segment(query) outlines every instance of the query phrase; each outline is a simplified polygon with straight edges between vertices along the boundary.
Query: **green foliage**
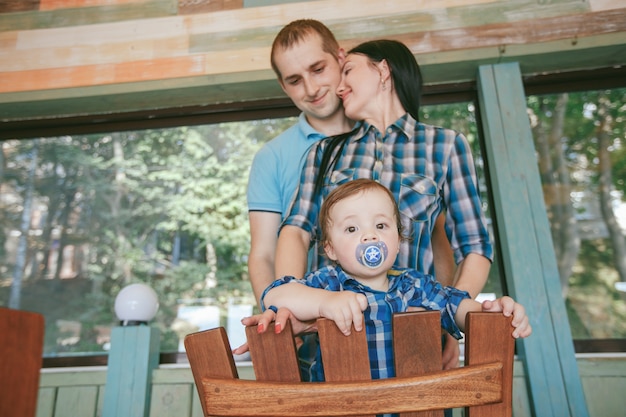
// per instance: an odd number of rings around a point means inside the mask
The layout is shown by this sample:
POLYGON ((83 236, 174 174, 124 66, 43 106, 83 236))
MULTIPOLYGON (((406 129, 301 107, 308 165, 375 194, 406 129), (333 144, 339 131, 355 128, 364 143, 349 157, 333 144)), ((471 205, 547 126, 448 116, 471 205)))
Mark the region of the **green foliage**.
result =
MULTIPOLYGON (((0 223, 4 237, 19 229, 25 195, 28 191, 27 172, 36 145, 38 151, 36 177, 33 190, 38 222, 33 219, 26 257, 31 260, 22 277, 22 308, 42 312, 46 317, 46 353, 98 351, 102 349, 100 329, 116 323, 113 311, 114 297, 125 286, 134 282, 144 282, 152 286, 159 296, 160 308, 154 324, 162 330, 162 349, 177 349, 179 335, 172 327, 176 320, 178 306, 190 300, 201 299, 223 306, 233 297, 246 297, 253 303, 246 265, 249 241, 246 195, 248 170, 255 153, 264 143, 293 123, 293 119, 256 121, 156 130, 4 142, 3 151, 7 158, 6 169, 2 171, 3 201, 12 203, 0 206, 0 223), (80 282, 87 283, 76 293, 67 285, 80 282), (61 250, 71 250, 71 258, 59 256, 61 250), (76 334, 74 322, 79 322, 80 332, 76 334), (70 264, 72 271, 63 271, 70 264), (67 288, 61 292, 53 288, 67 288)), ((15 254, 11 249, 0 262, 2 276, 11 272, 15 254)), ((10 286, 0 287, 0 305, 7 302, 10 286)), ((8 247, 15 248, 14 239, 9 238, 8 247)))
POLYGON ((573 337, 624 337, 624 304, 614 288, 614 282, 619 279, 614 253, 618 250, 606 236, 608 228, 602 215, 599 185, 600 175, 606 167, 600 165, 600 138, 609 138, 607 148, 611 161, 611 179, 613 190, 622 191, 615 203, 624 203, 626 169, 626 88, 528 97, 528 106, 531 126, 533 130, 544 189, 544 193, 562 280, 567 293, 568 310, 573 337))

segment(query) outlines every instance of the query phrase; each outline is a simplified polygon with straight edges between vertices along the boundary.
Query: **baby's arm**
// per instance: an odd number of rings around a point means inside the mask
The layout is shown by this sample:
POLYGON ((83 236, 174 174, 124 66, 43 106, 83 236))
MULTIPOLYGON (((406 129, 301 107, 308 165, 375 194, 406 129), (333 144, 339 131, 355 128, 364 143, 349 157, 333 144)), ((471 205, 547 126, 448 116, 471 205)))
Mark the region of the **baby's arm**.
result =
POLYGON ((455 316, 455 320, 458 326, 464 331, 465 318, 469 311, 501 312, 504 316, 509 317, 513 315, 512 325, 514 326, 513 337, 518 338, 524 338, 530 336, 532 329, 524 308, 521 304, 515 302, 511 297, 505 296, 493 301, 484 301, 482 304, 472 299, 464 299, 459 306, 455 316))
POLYGON ((364 295, 350 291, 331 291, 324 289, 314 288, 298 282, 292 282, 273 287, 266 292, 263 297, 263 305, 289 309, 298 320, 305 321, 323 317, 333 320, 341 331, 346 335, 350 334, 352 323, 358 332, 363 329, 363 316, 362 311, 367 308, 367 300, 364 295))

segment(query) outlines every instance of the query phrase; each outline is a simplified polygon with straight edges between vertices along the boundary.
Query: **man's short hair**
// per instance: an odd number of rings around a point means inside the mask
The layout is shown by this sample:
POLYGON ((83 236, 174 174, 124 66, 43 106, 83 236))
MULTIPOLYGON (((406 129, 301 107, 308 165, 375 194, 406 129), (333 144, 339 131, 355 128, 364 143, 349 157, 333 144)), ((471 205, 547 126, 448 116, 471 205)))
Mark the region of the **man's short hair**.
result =
POLYGON ((292 22, 283 27, 274 40, 271 51, 271 65, 279 80, 282 78, 281 74, 275 62, 275 54, 278 49, 287 49, 313 34, 318 34, 322 41, 322 47, 323 51, 332 55, 338 60, 339 44, 330 29, 322 23, 313 19, 299 19, 292 22))

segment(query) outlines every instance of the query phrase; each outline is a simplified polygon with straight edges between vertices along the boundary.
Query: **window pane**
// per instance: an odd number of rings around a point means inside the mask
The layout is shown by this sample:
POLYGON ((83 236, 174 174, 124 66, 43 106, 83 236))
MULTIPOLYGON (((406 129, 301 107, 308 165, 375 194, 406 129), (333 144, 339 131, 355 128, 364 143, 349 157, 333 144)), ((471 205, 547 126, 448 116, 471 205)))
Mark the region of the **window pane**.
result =
POLYGON ((607 90, 535 96, 528 96, 528 107, 544 194, 560 276, 562 292, 565 298, 573 339, 626 338, 626 242, 626 205, 624 197, 626 173, 625 125, 626 121, 626 89, 607 90))
POLYGON ((0 180, 0 305, 43 313, 46 320, 45 356, 106 351, 111 327, 117 323, 113 313, 114 297, 122 287, 132 282, 144 282, 155 288, 161 306, 154 322, 162 329, 161 351, 178 351, 180 338, 194 328, 199 313, 201 321, 226 325, 227 312, 244 312, 254 301, 246 272, 249 236, 245 194, 248 168, 254 154, 262 144, 293 123, 293 119, 278 119, 156 130, 3 141, 0 180))

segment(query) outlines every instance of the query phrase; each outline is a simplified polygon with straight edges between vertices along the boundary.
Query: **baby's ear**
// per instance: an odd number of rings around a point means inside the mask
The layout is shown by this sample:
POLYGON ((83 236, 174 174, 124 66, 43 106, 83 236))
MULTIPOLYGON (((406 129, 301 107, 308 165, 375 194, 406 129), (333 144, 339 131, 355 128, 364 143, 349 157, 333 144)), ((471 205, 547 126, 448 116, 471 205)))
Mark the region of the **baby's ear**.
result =
POLYGON ((324 249, 325 252, 328 258, 334 261, 337 261, 337 257, 334 249, 332 245, 329 241, 325 241, 323 245, 324 249))

